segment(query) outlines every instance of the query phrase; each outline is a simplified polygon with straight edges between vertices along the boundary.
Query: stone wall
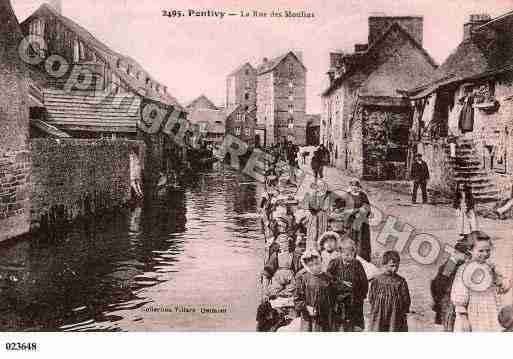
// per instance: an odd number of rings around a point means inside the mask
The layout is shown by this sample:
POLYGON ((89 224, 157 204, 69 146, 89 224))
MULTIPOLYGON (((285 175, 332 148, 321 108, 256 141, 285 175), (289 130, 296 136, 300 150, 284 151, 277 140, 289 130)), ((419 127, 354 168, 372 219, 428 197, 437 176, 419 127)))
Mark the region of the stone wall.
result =
POLYGON ((31 140, 32 161, 33 165, 31 179, 32 184, 31 199, 31 227, 35 229, 42 225, 58 224, 62 220, 72 220, 80 216, 123 205, 130 199, 130 153, 144 153, 144 145, 141 141, 118 140, 35 139, 31 140))
POLYGON ((423 155, 423 160, 427 163, 430 173, 430 179, 428 183, 428 188, 452 196, 455 188, 454 173, 450 160, 449 153, 449 145, 446 139, 443 138, 438 140, 426 142, 419 144, 417 152, 423 155))
POLYGON ((1 0, 0 5, 0 155, 0 242, 7 239, 26 233, 29 228, 29 221, 30 203, 28 199, 28 179, 30 171, 30 154, 28 150, 29 119, 27 79, 28 75, 26 68, 18 53, 18 47, 22 37, 18 22, 9 1, 1 0))

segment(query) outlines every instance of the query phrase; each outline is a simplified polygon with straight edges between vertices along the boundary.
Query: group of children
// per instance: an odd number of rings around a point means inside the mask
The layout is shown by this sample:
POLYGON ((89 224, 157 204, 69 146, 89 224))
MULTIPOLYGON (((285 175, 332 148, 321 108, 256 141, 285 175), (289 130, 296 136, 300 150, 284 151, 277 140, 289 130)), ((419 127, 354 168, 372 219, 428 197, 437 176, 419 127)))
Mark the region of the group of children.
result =
MULTIPOLYGON (((289 315, 300 318, 300 330, 305 331, 363 331, 365 327, 363 308, 365 300, 368 296, 371 306, 369 331, 407 331, 407 315, 410 305, 410 297, 407 283, 397 272, 400 261, 399 254, 392 250, 383 255, 383 273, 373 278, 369 285, 369 279, 363 265, 357 256, 357 244, 348 236, 341 237, 338 233, 328 230, 321 235, 316 246, 307 248, 305 233, 299 225, 297 231, 291 231, 287 221, 277 217, 277 223, 274 227, 274 238, 269 248, 269 257, 264 267, 265 291, 261 308, 267 307, 271 310, 268 302, 279 299, 287 305, 289 315)), ((258 328, 267 328, 262 322, 268 318, 261 309, 257 318, 260 322, 258 328)))

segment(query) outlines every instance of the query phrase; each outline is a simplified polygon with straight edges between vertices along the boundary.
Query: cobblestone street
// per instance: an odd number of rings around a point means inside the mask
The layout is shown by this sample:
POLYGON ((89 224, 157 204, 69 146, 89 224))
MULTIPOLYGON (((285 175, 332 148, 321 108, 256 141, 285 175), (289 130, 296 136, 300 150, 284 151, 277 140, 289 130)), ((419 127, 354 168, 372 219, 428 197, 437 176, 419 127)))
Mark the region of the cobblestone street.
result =
MULTIPOLYGON (((412 204, 410 196, 379 187, 375 182, 371 187, 363 183, 364 190, 367 194, 372 205, 384 214, 380 225, 371 227, 373 262, 378 265, 381 255, 384 251, 393 247, 396 242, 395 238, 389 237, 385 246, 375 241, 383 228, 387 216, 396 218, 395 227, 400 232, 405 224, 412 226, 415 234, 428 233, 436 237, 441 245, 454 245, 458 237, 455 211, 450 205, 412 204)), ((434 324, 434 313, 431 309, 430 281, 435 276, 438 266, 442 262, 439 258, 433 265, 424 265, 416 263, 411 257, 408 250, 409 246, 407 243, 401 254, 402 260, 399 272, 408 282, 412 298, 411 315, 409 321, 410 331, 438 331, 442 328, 434 324)), ((495 258, 498 268, 506 277, 511 278, 513 269, 512 256, 513 248, 511 240, 513 220, 496 221, 478 217, 479 227, 493 238, 495 246, 495 258)), ((324 180, 331 190, 344 190, 348 188, 349 181, 352 177, 333 167, 325 167, 324 172, 324 180)), ((501 305, 512 301, 512 291, 500 298, 501 305)), ((302 188, 309 188, 313 177, 307 176, 302 188)), ((303 171, 311 173, 309 165, 303 165, 303 171)), ((390 217, 389 221, 395 220, 390 217)))

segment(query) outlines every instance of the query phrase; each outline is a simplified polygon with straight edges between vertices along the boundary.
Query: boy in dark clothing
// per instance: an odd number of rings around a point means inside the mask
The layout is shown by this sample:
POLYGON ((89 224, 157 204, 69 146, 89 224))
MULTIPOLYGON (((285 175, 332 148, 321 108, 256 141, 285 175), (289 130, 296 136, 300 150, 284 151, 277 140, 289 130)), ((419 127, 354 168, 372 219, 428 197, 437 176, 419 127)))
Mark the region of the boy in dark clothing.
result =
POLYGON ((334 324, 333 331, 362 331, 364 327, 363 304, 368 292, 368 280, 364 269, 360 261, 356 259, 356 244, 350 239, 343 239, 339 245, 340 257, 332 259, 328 266, 327 273, 330 277, 334 285, 336 296, 335 310, 333 324, 334 324))

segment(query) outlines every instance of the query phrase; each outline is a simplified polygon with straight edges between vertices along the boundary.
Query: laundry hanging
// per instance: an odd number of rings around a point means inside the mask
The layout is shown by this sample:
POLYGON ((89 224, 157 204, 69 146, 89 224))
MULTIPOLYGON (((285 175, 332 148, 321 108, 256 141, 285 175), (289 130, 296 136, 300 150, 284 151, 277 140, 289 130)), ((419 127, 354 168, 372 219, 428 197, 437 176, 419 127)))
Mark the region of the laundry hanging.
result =
POLYGON ((462 133, 472 132, 474 125, 474 107, 473 109, 474 95, 469 95, 465 100, 465 102, 459 116, 458 126, 462 133))
POLYGON ((453 136, 459 136, 460 134, 459 120, 461 112, 463 108, 463 105, 458 102, 456 102, 451 110, 449 114, 448 123, 449 134, 453 136))
POLYGON ((434 93, 426 99, 423 112, 422 114, 421 127, 421 131, 425 131, 430 125, 433 119, 435 110, 436 97, 437 97, 436 93, 434 93))

